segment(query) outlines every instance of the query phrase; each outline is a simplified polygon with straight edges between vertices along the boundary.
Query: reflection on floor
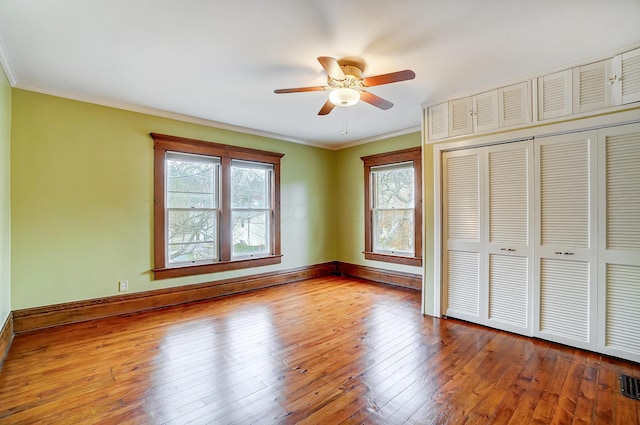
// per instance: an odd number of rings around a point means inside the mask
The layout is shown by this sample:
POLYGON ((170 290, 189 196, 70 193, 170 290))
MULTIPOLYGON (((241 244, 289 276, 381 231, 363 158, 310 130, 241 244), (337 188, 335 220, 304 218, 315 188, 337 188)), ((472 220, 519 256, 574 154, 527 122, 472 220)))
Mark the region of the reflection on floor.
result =
POLYGON ((214 300, 145 313, 66 326, 17 336, 0 373, 0 423, 213 424, 375 423, 384 424, 513 424, 579 423, 638 424, 638 402, 619 394, 618 374, 640 376, 638 364, 452 320, 442 320, 420 315, 420 292, 345 277, 331 276, 214 300))

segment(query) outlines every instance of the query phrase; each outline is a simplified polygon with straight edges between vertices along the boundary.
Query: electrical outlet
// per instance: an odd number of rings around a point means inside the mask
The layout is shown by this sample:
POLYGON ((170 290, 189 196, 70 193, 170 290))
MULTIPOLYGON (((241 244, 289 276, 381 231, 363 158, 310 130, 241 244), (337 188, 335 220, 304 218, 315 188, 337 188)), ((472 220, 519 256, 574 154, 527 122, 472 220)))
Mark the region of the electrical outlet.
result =
POLYGON ((122 292, 128 291, 128 281, 124 280, 123 281, 119 281, 119 291, 122 292))

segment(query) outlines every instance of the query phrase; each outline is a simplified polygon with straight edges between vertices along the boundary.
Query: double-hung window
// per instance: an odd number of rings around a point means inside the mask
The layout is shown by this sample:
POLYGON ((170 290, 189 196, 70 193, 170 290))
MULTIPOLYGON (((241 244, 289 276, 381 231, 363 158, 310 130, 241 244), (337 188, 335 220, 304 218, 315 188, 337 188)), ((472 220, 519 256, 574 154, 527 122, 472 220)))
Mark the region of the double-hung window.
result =
POLYGON ((231 160, 231 206, 233 237, 232 257, 237 258, 260 254, 265 254, 269 252, 271 233, 271 184, 273 169, 271 164, 260 163, 237 160, 231 160))
POLYGON ((183 263, 195 264, 219 259, 218 239, 219 229, 219 191, 220 159, 216 157, 171 152, 167 152, 165 157, 166 181, 166 253, 167 265, 175 265, 183 263))
POLYGON ((152 133, 155 153, 154 178, 154 240, 155 278, 160 279, 281 263, 280 249, 279 172, 282 154, 225 145, 152 133))
POLYGON ((419 266, 421 262, 422 239, 421 235, 422 201, 421 190, 421 148, 412 148, 405 150, 363 157, 365 172, 365 259, 419 266))

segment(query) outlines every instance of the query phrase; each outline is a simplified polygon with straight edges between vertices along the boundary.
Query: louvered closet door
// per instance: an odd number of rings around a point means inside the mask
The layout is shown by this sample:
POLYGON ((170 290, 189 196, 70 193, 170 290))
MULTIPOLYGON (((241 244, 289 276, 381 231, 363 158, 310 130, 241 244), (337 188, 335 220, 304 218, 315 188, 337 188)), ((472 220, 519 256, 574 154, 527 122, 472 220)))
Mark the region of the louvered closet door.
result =
POLYGON ((443 229, 445 245, 443 252, 443 315, 471 321, 478 322, 480 317, 480 278, 481 274, 480 251, 481 230, 480 225, 480 184, 481 178, 480 149, 471 149, 463 151, 445 152, 443 158, 443 203, 444 207, 443 222, 443 229))
POLYGON ((535 143, 536 167, 536 240, 535 253, 537 284, 535 295, 535 318, 534 334, 546 339, 586 349, 595 349, 596 289, 596 197, 596 132, 584 132, 573 134, 537 139, 535 143))
POLYGON ((599 162, 599 244, 598 292, 599 306, 598 329, 598 351, 640 362, 640 124, 599 130, 598 158, 599 162))
POLYGON ((533 229, 533 142, 527 141, 489 147, 487 153, 487 170, 485 206, 487 212, 485 226, 488 230, 488 239, 486 246, 488 269, 487 324, 493 327, 528 335, 532 335, 532 323, 531 316, 533 291, 532 287, 533 267, 533 254, 531 237, 533 229))

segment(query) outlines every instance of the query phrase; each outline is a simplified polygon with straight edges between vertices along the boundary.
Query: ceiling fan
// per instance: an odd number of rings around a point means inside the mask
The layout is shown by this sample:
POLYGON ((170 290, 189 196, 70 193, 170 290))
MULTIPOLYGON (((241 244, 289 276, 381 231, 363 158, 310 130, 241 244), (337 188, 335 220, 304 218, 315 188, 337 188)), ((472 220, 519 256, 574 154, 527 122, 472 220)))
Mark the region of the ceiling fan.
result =
POLYGON ((362 78, 364 66, 363 61, 343 59, 339 61, 331 57, 322 56, 317 59, 328 74, 327 85, 295 88, 279 89, 273 91, 278 94, 317 91, 329 91, 329 97, 318 113, 318 115, 327 115, 337 106, 345 107, 355 105, 360 100, 384 110, 391 109, 393 103, 365 90, 364 88, 408 80, 415 78, 415 73, 410 70, 406 70, 369 77, 362 78))

